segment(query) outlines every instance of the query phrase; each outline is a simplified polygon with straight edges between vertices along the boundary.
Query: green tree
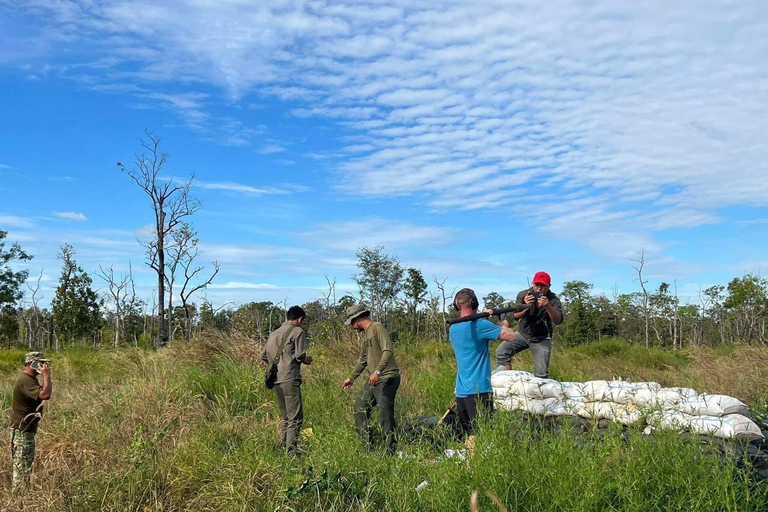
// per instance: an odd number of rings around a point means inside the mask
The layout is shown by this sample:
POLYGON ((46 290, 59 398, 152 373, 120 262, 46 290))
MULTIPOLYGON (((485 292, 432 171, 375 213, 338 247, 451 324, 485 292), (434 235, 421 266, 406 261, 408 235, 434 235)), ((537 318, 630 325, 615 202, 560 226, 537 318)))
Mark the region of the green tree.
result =
POLYGON ((564 337, 567 342, 573 344, 588 343, 598 338, 598 329, 596 319, 596 310, 590 293, 593 285, 579 280, 565 282, 561 294, 565 311, 564 337))
POLYGON ((420 321, 419 307, 424 301, 427 294, 428 286, 420 269, 408 268, 406 277, 403 286, 403 293, 405 296, 409 315, 411 319, 413 332, 418 332, 420 321))
POLYGON ((361 247, 356 253, 358 260, 359 273, 354 275, 353 279, 359 287, 361 297, 370 304, 372 313, 381 320, 385 319, 387 309, 392 305, 401 289, 402 285, 403 269, 396 255, 385 255, 383 246, 378 246, 373 249, 366 247, 361 247))
POLYGON ((508 301, 498 293, 493 291, 487 295, 483 297, 483 301, 485 309, 499 309, 504 307, 508 305, 510 301, 508 301))
POLYGON ((750 342, 754 341, 765 342, 765 323, 768 312, 768 280, 751 274, 747 274, 742 278, 735 278, 728 283, 727 290, 728 294, 724 303, 725 308, 732 314, 736 340, 750 342))
POLYGON ((74 258, 75 251, 71 245, 66 244, 61 247, 61 252, 58 258, 63 261, 62 272, 55 295, 51 303, 53 312, 56 338, 68 343, 79 340, 88 335, 92 334, 100 325, 98 294, 91 288, 92 280, 88 275, 76 262, 74 258))
POLYGON ((18 243, 13 243, 9 249, 5 249, 5 240, 7 236, 7 231, 0 230, 0 310, 4 309, 8 307, 13 307, 22 296, 21 286, 26 280, 28 276, 28 270, 15 270, 9 265, 13 261, 28 261, 33 258, 23 250, 18 243))

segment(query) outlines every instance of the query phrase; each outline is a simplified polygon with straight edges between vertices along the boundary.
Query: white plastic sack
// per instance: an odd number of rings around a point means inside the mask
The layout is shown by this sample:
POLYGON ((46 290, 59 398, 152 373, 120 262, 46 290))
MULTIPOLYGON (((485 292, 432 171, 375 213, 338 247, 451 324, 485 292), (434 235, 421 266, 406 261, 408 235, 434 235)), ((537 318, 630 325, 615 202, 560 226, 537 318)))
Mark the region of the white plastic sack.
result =
POLYGON ((560 399, 564 397, 561 384, 557 380, 534 378, 527 380, 522 380, 514 381, 510 387, 510 393, 515 395, 522 396, 532 399, 538 399, 553 398, 560 399))
POLYGON ((662 411, 657 411, 651 414, 647 418, 647 423, 655 428, 666 430, 684 431, 689 429, 690 423, 692 416, 675 410, 666 410, 662 411))
POLYGON ((564 416, 576 416, 584 406, 584 401, 565 399, 550 403, 545 413, 545 417, 564 416))
POLYGON ((561 386, 563 391, 563 395, 568 399, 578 400, 584 402, 582 401, 586 401, 584 389, 583 384, 578 382, 561 382, 561 386))
POLYGON ((589 381, 584 383, 583 386, 584 395, 589 402, 598 402, 602 401, 609 388, 608 381, 600 380, 596 380, 594 381, 589 381))
POLYGON ((504 398, 495 400, 495 405, 497 409, 511 411, 515 411, 526 410, 526 407, 529 400, 523 397, 515 396, 516 395, 511 395, 504 398))
POLYGON ((644 421, 644 413, 633 404, 620 404, 614 411, 613 421, 626 425, 633 425, 644 421))
POLYGON ((661 408, 661 401, 658 396, 656 390, 645 388, 639 388, 634 394, 632 398, 633 402, 638 408, 648 410, 653 410, 661 408))
POLYGON ((604 391, 602 400, 605 401, 614 402, 623 404, 634 403, 634 395, 638 392, 639 388, 632 383, 621 381, 609 381, 607 387, 604 391))
POLYGON ((492 374, 491 381, 493 387, 504 388, 508 388, 514 381, 531 379, 535 376, 529 372, 518 370, 504 370, 492 374))
POLYGON ((525 407, 526 411, 532 414, 543 416, 547 415, 550 407, 554 407, 558 405, 559 401, 554 398, 547 398, 545 399, 532 399, 528 401, 525 407))
POLYGON ((748 411, 748 407, 736 398, 725 395, 707 394, 702 394, 680 403, 676 410, 695 416, 722 416, 730 414, 743 414, 748 411))
POLYGON ((695 416, 690 419, 690 430, 695 433, 702 434, 709 434, 719 438, 728 439, 734 439, 746 441, 750 441, 763 438, 760 428, 750 419, 740 414, 732 414, 721 417, 713 416, 695 416))
POLYGON ((593 402, 586 402, 577 414, 584 418, 596 420, 605 419, 613 420, 614 417, 620 404, 612 402, 591 401, 593 402))
POLYGON ((677 407, 680 403, 688 401, 698 396, 697 392, 692 388, 674 387, 669 388, 663 388, 656 393, 657 399, 661 406, 668 409, 677 407))

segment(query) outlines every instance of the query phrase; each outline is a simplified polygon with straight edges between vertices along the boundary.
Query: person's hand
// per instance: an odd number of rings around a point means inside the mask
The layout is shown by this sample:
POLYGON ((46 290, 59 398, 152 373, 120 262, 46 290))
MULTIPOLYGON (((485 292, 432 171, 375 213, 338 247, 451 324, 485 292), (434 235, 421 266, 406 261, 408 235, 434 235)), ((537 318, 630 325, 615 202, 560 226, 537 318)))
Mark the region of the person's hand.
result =
POLYGON ((548 305, 549 299, 544 295, 540 296, 537 303, 538 307, 545 307, 548 305))
POLYGON ((369 382, 370 386, 374 387, 378 385, 380 379, 379 375, 374 372, 374 373, 371 374, 369 378, 369 382))
POLYGON ((313 357, 311 356, 305 356, 302 362, 306 365, 311 365, 313 361, 313 357))
POLYGON ((49 366, 45 363, 42 363, 39 367, 37 371, 42 375, 45 377, 49 377, 50 375, 50 370, 49 366))
POLYGON ((490 317, 493 313, 493 310, 491 309, 484 309, 483 312, 484 313, 488 314, 490 317))
POLYGON ((535 303, 535 299, 533 295, 529 293, 524 298, 524 303, 528 305, 531 305, 534 301, 535 303))
POLYGON ((499 324, 500 326, 504 328, 508 328, 509 327, 509 323, 508 320, 504 319, 499 324))
POLYGON ((353 380, 349 378, 348 378, 343 382, 342 387, 343 390, 348 390, 352 387, 353 383, 353 380))

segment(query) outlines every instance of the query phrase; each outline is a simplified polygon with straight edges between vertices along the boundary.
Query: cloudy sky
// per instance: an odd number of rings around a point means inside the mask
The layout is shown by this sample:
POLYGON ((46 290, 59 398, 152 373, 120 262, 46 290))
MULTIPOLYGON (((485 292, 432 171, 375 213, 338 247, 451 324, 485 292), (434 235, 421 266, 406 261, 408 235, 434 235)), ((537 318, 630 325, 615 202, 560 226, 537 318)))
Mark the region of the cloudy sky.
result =
POLYGON ((699 289, 768 267, 768 65, 768 2, 580 2, 351 1, 135 0, 0 0, 0 227, 34 256, 30 274, 42 276, 44 302, 51 299, 61 265, 55 258, 61 243, 73 244, 78 262, 90 273, 105 265, 124 271, 130 261, 145 294, 153 282, 137 240, 153 221, 148 199, 115 165, 118 160, 131 167, 145 128, 161 136, 169 157, 165 175, 181 180, 195 174, 195 193, 204 206, 193 218, 205 261, 219 260, 222 271, 206 296, 216 304, 262 300, 301 302, 317 298, 334 277, 340 293, 353 289, 357 247, 382 245, 406 266, 421 268, 427 279, 513 296, 538 269, 551 272, 556 293, 567 280, 592 282, 600 293, 637 291, 632 259, 644 252, 649 286, 677 280, 679 293, 697 303, 699 289))

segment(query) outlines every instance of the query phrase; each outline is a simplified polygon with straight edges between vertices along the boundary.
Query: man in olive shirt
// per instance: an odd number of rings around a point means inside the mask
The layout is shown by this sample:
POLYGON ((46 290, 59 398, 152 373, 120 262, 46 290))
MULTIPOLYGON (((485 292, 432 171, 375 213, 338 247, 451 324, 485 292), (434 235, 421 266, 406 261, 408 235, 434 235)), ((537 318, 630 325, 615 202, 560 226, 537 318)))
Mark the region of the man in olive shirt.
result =
POLYGON ((551 279, 548 273, 541 271, 535 274, 532 287, 522 291, 517 295, 516 304, 519 310, 512 314, 519 322, 515 341, 502 341, 497 349, 496 356, 497 367, 511 368, 511 360, 514 355, 526 349, 530 349, 533 357, 535 377, 548 378, 554 326, 563 322, 563 311, 560 301, 555 294, 550 291, 551 279))
POLYGON ((280 445, 290 455, 297 454, 300 431, 303 423, 303 405, 301 391, 302 378, 301 373, 301 364, 310 365, 313 357, 306 355, 306 333, 301 327, 306 312, 299 306, 293 306, 288 309, 285 322, 276 330, 270 334, 261 359, 269 365, 277 359, 280 346, 284 345, 277 366, 277 376, 274 389, 281 416, 279 427, 281 439, 280 445))
POLYGON ((369 373, 369 377, 356 401, 354 415, 357 428, 367 448, 371 449, 373 444, 372 432, 370 426, 370 419, 374 406, 379 405, 379 419, 387 452, 391 454, 395 452, 396 448, 394 403, 397 391, 400 385, 400 371, 393 354, 393 345, 388 333, 384 326, 370 319, 370 310, 362 305, 348 307, 345 324, 364 334, 360 357, 351 377, 346 379, 342 386, 344 390, 350 389, 355 379, 367 368, 369 373))
POLYGON ((30 352, 25 355, 25 364, 24 371, 18 376, 13 390, 11 411, 9 421, 9 430, 13 469, 11 490, 16 492, 27 488, 34 460, 36 445, 35 437, 43 410, 43 402, 51 397, 52 385, 48 363, 41 352, 30 352), (44 377, 42 387, 37 378, 38 373, 44 377))

